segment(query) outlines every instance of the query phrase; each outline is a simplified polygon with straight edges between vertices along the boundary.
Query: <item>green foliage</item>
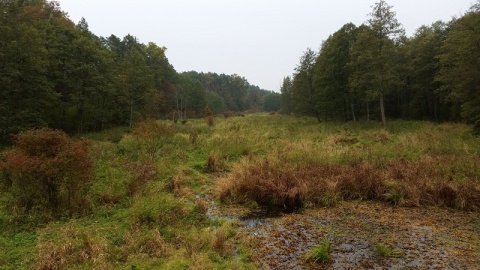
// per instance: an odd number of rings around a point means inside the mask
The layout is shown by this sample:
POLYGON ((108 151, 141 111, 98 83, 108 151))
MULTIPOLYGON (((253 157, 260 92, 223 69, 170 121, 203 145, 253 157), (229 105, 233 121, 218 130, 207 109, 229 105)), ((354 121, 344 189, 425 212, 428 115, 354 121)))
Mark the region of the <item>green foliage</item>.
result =
POLYGON ((480 50, 478 44, 480 40, 478 33, 480 22, 480 12, 474 10, 467 13, 462 17, 452 22, 451 29, 448 33, 442 48, 443 53, 439 55, 441 68, 438 77, 443 84, 442 89, 448 93, 450 99, 461 104, 461 114, 462 118, 473 124, 477 133, 479 132, 477 123, 480 119, 480 100, 479 96, 480 75, 474 70, 477 68, 480 57, 480 50))
POLYGON ((280 94, 273 92, 265 96, 264 100, 263 111, 270 112, 278 111, 280 109, 281 105, 280 94))
MULTIPOLYGON (((48 59, 48 52, 44 46, 45 40, 42 29, 43 25, 39 21, 35 24, 29 23, 31 14, 24 14, 26 7, 13 8, 17 1, 9 1, 11 4, 0 4, 0 11, 2 15, 2 27, 0 27, 0 55, 2 55, 2 62, 0 66, 0 84, 2 89, 0 93, 0 145, 8 142, 10 134, 36 127, 44 127, 50 119, 48 110, 53 107, 56 96, 52 88, 52 83, 47 79, 48 59)), ((37 5, 32 4, 31 12, 38 12, 40 16, 54 16, 58 11, 47 5, 42 9, 37 5)))
POLYGON ((350 65, 351 59, 350 52, 355 39, 356 30, 356 26, 351 23, 345 25, 339 30, 327 39, 323 44, 320 52, 316 61, 313 82, 315 87, 319 92, 316 101, 318 107, 325 119, 332 119, 345 120, 349 119, 356 120, 354 108, 356 103, 358 103, 349 87, 348 80, 352 73, 350 65))
POLYGON ((295 73, 293 78, 292 89, 292 94, 293 108, 294 112, 302 115, 315 116, 320 121, 320 116, 318 108, 316 101, 318 95, 318 91, 313 84, 313 75, 315 63, 317 57, 317 53, 311 49, 309 47, 300 58, 300 62, 295 69, 295 73))
POLYGON ((23 132, 16 136, 15 145, 11 150, 4 153, 1 168, 4 172, 3 184, 13 197, 9 209, 12 214, 18 215, 19 219, 25 215, 43 215, 57 217, 67 214, 71 216, 85 214, 89 208, 89 204, 85 197, 90 187, 92 179, 92 163, 88 151, 90 143, 84 139, 73 141, 64 132, 47 129, 40 129, 23 132))
POLYGON ((316 245, 309 250, 307 254, 305 254, 304 259, 306 262, 311 263, 327 263, 331 260, 330 253, 330 245, 331 247, 330 240, 326 239, 321 243, 316 245))
POLYGON ((285 76, 282 82, 282 85, 280 89, 281 95, 281 101, 282 111, 284 114, 288 114, 292 113, 293 109, 292 106, 292 101, 293 99, 292 94, 293 89, 292 80, 290 76, 285 76))
MULTIPOLYGON (((2 60, 0 67, 0 84, 2 88, 0 99, 0 144, 4 145, 9 144, 10 135, 33 128, 50 127, 63 130, 68 133, 81 133, 104 130, 115 126, 128 125, 131 130, 135 124, 149 118, 158 119, 173 115, 183 121, 188 117, 202 117, 204 108, 208 105, 214 114, 230 111, 263 111, 264 98, 272 93, 250 84, 246 79, 235 74, 231 75, 208 73, 186 72, 178 74, 168 60, 165 47, 160 47, 153 43, 143 44, 130 34, 122 38, 112 35, 106 38, 99 37, 90 31, 87 22, 83 19, 76 25, 72 22, 56 1, 40 0, 38 1, 7 1, 1 4, 2 24, 0 31, 0 53, 2 60)), ((272 110, 279 106, 270 95, 266 109, 272 110)))
POLYGON ((480 105, 478 98, 478 74, 473 74, 478 64, 478 35, 474 34, 478 25, 478 3, 461 17, 447 23, 438 21, 429 26, 421 26, 412 38, 406 37, 403 29, 392 7, 382 0, 375 3, 366 23, 357 27, 350 23, 346 24, 323 43, 317 57, 310 48, 302 56, 291 81, 285 79, 281 87, 283 110, 288 114, 292 107, 295 114, 315 116, 319 120, 357 120, 361 118, 381 120, 385 128, 387 117, 394 118, 442 121, 458 121, 463 120, 472 125, 475 133, 480 133, 477 125, 480 105))

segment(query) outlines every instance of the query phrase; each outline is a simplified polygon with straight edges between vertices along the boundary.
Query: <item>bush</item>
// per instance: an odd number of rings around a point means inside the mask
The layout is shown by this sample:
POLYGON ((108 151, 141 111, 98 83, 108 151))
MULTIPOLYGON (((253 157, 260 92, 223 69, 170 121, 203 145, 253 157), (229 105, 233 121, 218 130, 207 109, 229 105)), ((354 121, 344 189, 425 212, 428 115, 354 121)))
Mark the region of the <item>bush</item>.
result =
POLYGON ((19 215, 36 214, 57 217, 67 214, 71 216, 82 214, 88 211, 89 205, 85 196, 92 182, 92 163, 88 152, 90 144, 86 139, 74 140, 70 139, 66 133, 45 128, 23 132, 15 136, 14 147, 10 150, 5 152, 0 167, 4 175, 2 181, 7 191, 11 193, 10 210, 13 214, 19 215))
POLYGON ((136 143, 139 148, 140 152, 147 154, 151 158, 155 158, 163 145, 167 143, 174 134, 175 133, 173 128, 165 124, 160 123, 153 119, 149 119, 145 121, 138 124, 133 132, 133 135, 136 140, 136 143))

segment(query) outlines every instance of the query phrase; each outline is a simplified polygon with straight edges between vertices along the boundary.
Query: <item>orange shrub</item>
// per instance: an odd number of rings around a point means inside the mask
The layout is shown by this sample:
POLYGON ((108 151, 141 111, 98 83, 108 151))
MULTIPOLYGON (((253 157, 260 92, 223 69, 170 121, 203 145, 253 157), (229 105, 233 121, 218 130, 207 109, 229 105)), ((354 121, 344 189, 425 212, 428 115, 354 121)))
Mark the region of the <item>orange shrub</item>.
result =
POLYGON ((14 147, 3 154, 3 160, 0 165, 0 169, 4 172, 3 183, 6 189, 11 193, 12 201, 9 205, 12 212, 21 216, 28 214, 38 214, 57 217, 66 214, 70 216, 85 213, 88 209, 88 204, 85 197, 92 181, 92 163, 88 151, 90 144, 86 139, 74 140, 70 139, 67 134, 61 131, 44 128, 42 129, 26 131, 16 135, 14 147))

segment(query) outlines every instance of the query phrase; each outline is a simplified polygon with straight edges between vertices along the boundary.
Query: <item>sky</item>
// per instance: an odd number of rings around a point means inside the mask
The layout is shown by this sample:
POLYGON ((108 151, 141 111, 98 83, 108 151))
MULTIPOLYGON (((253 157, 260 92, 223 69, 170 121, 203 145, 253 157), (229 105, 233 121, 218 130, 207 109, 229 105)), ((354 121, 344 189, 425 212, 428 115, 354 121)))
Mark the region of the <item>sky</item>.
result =
MULTIPOLYGON (((351 22, 358 26, 366 21, 376 0, 179 0, 59 0, 61 9, 67 13, 73 22, 78 23, 83 16, 87 20, 90 30, 98 36, 107 37, 113 34, 120 38, 130 34, 143 43, 153 42, 167 48, 167 57, 177 72, 190 71, 235 74, 246 78, 251 84, 267 90, 279 91, 283 78, 292 75, 304 51, 308 48, 318 51, 323 41, 347 23, 351 22)), ((398 19, 402 24, 408 36, 412 36, 417 28, 423 25, 429 25, 438 20, 449 21, 454 17, 460 17, 476 0, 387 0, 388 5, 392 5, 398 19)))

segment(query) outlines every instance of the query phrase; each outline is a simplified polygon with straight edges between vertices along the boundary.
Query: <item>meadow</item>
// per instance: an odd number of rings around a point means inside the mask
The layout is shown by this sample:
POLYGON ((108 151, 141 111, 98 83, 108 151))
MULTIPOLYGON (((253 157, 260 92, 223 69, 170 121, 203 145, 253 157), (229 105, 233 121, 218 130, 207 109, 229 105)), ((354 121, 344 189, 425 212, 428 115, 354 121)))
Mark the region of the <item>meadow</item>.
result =
MULTIPOLYGON (((480 138, 471 135, 469 126, 457 123, 438 124, 418 121, 390 121, 386 130, 376 121, 365 121, 342 123, 319 123, 313 118, 265 114, 253 114, 244 116, 218 117, 211 119, 191 119, 184 124, 167 121, 149 120, 139 124, 131 131, 122 127, 84 136, 90 141, 90 155, 93 162, 93 180, 88 185, 83 202, 84 211, 77 215, 52 216, 40 211, 18 211, 11 191, 5 188, 9 175, 4 171, 0 176, 2 180, 0 223, 0 269, 257 269, 266 266, 258 254, 259 246, 245 231, 242 222, 228 217, 225 211, 212 214, 212 208, 226 208, 240 206, 247 211, 272 208, 299 213, 326 209, 325 215, 345 211, 351 202, 381 204, 375 209, 389 209, 451 211, 453 216, 479 212, 480 206, 480 138)), ((312 248, 305 256, 305 265, 328 263, 329 256, 320 253, 321 259, 315 258, 315 251, 324 253, 336 244, 325 240, 312 248)), ((374 245, 380 257, 397 256, 400 252, 379 242, 374 245)), ((472 226, 459 219, 459 226, 472 226)), ((479 221, 473 231, 479 234, 479 221)), ((480 252, 477 244, 473 252, 480 252)))

